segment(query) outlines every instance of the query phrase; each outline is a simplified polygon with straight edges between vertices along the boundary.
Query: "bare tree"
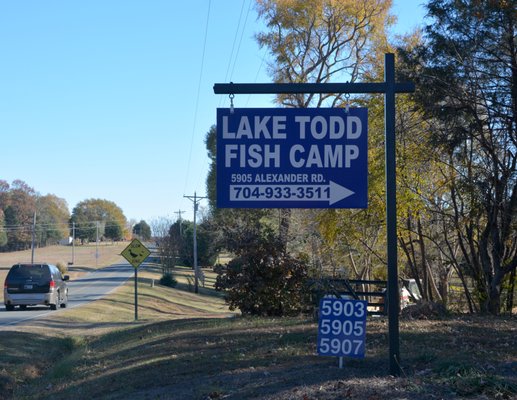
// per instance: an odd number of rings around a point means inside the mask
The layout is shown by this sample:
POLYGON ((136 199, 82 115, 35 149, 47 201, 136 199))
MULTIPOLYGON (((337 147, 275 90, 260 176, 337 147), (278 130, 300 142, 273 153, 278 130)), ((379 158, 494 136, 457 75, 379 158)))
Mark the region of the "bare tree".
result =
POLYGON ((163 274, 170 272, 170 269, 174 267, 177 254, 176 246, 174 244, 171 239, 170 233, 170 229, 173 224, 172 220, 162 216, 161 218, 155 219, 150 222, 153 237, 156 243, 161 261, 163 274))

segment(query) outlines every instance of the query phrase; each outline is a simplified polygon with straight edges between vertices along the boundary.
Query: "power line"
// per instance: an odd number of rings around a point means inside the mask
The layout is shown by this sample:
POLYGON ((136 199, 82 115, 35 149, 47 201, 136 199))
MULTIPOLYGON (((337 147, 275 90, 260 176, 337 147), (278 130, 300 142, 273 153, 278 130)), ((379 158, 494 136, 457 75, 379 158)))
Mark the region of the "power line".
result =
POLYGON ((209 0, 206 20, 203 46, 199 78, 196 99, 194 117, 193 124, 193 128, 191 137, 191 141, 187 166, 187 171, 184 188, 184 193, 186 190, 187 184, 189 180, 190 171, 192 154, 196 129, 197 116, 198 112, 199 101, 202 78, 204 67, 205 54, 206 50, 206 45, 208 33, 208 29, 210 16, 211 4, 211 0, 209 0))
POLYGON ((233 76, 233 72, 234 72, 240 49, 242 42, 243 36, 245 29, 250 10, 251 10, 251 2, 250 0, 249 4, 245 19, 241 32, 239 43, 233 65, 232 70, 230 76, 230 80, 233 76))
MULTIPOLYGON (((238 57, 246 25, 251 8, 252 0, 250 0, 248 4, 248 8, 245 19, 244 23, 243 23, 238 46, 237 51, 234 57, 234 49, 237 37, 240 29, 243 10, 247 0, 243 0, 243 1, 235 35, 232 47, 232 49, 227 69, 225 76, 225 82, 232 79, 238 57), (228 74, 230 67, 232 64, 232 58, 233 60, 233 64, 230 75, 228 74)), ((221 107, 227 102, 228 98, 222 95, 219 101, 219 107, 221 107)))
MULTIPOLYGON (((243 0, 241 8, 237 26, 235 33, 231 51, 226 72, 225 75, 224 81, 227 82, 230 69, 232 62, 235 46, 237 39, 239 30, 241 23, 244 8, 245 4, 245 0, 243 0)), ((222 103, 224 99, 225 98, 221 97, 219 103, 219 107, 221 107, 222 103)))
MULTIPOLYGON (((267 54, 267 50, 268 49, 264 50, 264 53, 262 57, 261 62, 257 70, 254 81, 252 82, 256 83, 258 79, 259 74, 265 61, 265 59, 267 54)), ((251 96, 251 94, 249 94, 246 101, 245 106, 247 106, 250 100, 251 96)))

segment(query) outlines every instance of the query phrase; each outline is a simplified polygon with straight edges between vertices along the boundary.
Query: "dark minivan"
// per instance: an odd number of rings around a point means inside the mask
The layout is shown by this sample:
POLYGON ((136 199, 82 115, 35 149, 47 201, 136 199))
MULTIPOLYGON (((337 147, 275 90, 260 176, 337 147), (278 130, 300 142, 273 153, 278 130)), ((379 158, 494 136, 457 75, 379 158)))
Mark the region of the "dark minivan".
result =
POLYGON ((66 281, 70 280, 68 275, 63 276, 60 271, 55 265, 49 264, 15 264, 11 268, 5 280, 4 287, 4 303, 7 311, 12 311, 16 305, 25 310, 26 306, 45 305, 49 306, 51 310, 56 310, 58 306, 65 308, 68 302, 68 290, 66 281))

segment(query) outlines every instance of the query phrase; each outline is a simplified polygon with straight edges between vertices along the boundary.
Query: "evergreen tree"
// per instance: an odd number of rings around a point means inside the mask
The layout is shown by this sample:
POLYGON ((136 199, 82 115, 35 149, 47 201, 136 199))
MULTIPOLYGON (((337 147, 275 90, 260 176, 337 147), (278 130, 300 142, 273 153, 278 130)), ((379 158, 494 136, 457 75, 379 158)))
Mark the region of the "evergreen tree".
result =
POLYGON ((432 22, 425 29, 425 44, 410 55, 406 54, 406 60, 417 84, 417 97, 431 123, 434 145, 441 155, 443 176, 449 193, 441 198, 446 205, 444 213, 453 228, 457 247, 462 256, 461 272, 473 279, 481 311, 497 314, 501 311, 501 295, 505 279, 510 279, 510 284, 515 286, 515 272, 517 264, 517 48, 515 40, 517 27, 517 0, 434 0, 427 3, 428 15, 432 22))
POLYGON ((140 222, 136 224, 133 228, 133 234, 138 235, 141 239, 146 240, 150 240, 151 238, 151 227, 143 220, 140 221, 140 222))

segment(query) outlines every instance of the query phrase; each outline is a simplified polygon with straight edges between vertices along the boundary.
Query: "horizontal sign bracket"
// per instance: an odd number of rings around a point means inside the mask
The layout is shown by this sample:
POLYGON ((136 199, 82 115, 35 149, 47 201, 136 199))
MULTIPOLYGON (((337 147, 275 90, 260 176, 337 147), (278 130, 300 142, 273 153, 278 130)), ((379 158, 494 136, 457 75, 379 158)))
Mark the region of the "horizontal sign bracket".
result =
MULTIPOLYGON (((384 82, 376 83, 216 83, 213 88, 215 94, 297 94, 304 93, 308 94, 321 93, 349 93, 353 94, 362 93, 387 93, 390 89, 388 83, 384 82)), ((394 93, 410 93, 415 91, 415 85, 411 82, 403 82, 399 83, 395 83, 393 89, 394 93)))

